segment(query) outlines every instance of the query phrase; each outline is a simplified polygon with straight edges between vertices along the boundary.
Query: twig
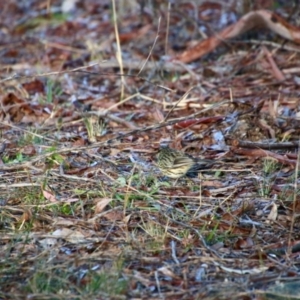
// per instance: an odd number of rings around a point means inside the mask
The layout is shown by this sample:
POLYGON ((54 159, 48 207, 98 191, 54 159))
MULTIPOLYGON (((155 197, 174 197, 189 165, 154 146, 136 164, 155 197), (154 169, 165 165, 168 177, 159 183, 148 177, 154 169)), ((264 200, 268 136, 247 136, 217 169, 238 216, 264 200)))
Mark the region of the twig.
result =
POLYGON ((161 16, 158 20, 158 24, 157 33, 154 41, 152 46, 146 59, 137 75, 138 76, 143 70, 145 66, 148 62, 155 46, 159 36, 160 27, 161 21, 161 16))

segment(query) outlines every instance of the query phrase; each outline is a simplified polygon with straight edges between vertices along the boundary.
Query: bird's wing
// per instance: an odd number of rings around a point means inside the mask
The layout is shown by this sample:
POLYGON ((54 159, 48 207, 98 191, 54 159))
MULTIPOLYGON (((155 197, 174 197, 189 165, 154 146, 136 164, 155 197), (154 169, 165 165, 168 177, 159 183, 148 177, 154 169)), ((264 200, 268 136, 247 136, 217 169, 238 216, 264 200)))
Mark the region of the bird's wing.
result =
POLYGON ((194 160, 193 159, 186 156, 182 156, 184 157, 175 157, 173 163, 173 165, 177 167, 186 166, 192 166, 194 164, 194 160))

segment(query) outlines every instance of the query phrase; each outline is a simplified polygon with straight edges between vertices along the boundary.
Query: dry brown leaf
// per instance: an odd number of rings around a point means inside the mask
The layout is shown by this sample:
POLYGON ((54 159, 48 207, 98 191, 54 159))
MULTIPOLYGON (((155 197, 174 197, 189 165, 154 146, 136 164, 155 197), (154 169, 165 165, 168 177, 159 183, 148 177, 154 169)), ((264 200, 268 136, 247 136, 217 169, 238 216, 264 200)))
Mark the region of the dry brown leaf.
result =
POLYGON ((235 244, 234 247, 236 249, 245 249, 253 247, 254 243, 251 237, 246 237, 248 238, 239 238, 235 244))
POLYGON ((32 217, 32 213, 30 209, 29 211, 28 209, 24 211, 21 219, 22 222, 26 222, 30 221, 32 217))
POLYGON ((267 218, 267 219, 272 221, 276 221, 276 220, 278 216, 278 207, 274 202, 271 209, 271 210, 267 218))
POLYGON ((300 29, 287 23, 284 19, 272 12, 267 10, 258 10, 250 12, 242 17, 238 22, 234 24, 229 26, 217 34, 199 43, 195 46, 179 55, 174 59, 176 59, 186 63, 192 62, 194 60, 199 58, 208 53, 214 49, 224 41, 228 40, 237 36, 259 25, 263 27, 271 30, 285 38, 293 41, 300 44, 300 29))
POLYGON ((50 192, 43 189, 42 190, 43 196, 49 201, 55 203, 55 202, 59 202, 56 198, 54 194, 50 192))
POLYGON ((130 220, 131 216, 131 214, 130 214, 126 216, 125 216, 123 220, 125 224, 128 224, 130 220))
POLYGON ((109 212, 108 212, 103 216, 107 219, 111 221, 119 221, 123 220, 124 216, 123 211, 111 211, 109 212))
POLYGON ((81 231, 68 229, 69 228, 61 228, 63 229, 58 229, 53 232, 52 235, 58 238, 61 238, 69 242, 73 243, 77 243, 86 242, 85 236, 84 235, 81 231))
POLYGON ((105 208, 113 199, 111 198, 103 198, 100 200, 95 199, 97 203, 96 202, 95 209, 95 214, 101 213, 105 208))

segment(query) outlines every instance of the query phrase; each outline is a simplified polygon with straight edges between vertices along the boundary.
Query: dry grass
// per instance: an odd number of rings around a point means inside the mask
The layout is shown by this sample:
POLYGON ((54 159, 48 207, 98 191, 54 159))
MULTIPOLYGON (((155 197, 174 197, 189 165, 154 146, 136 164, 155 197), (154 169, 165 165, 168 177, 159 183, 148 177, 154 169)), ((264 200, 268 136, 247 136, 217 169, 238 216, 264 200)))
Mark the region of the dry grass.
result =
MULTIPOLYGON (((0 212, 0 299, 271 299, 272 295, 285 294, 275 282, 288 289, 297 290, 289 281, 298 281, 299 202, 298 175, 298 156, 299 122, 297 117, 299 88, 294 74, 279 84, 268 71, 249 68, 249 61, 262 66, 265 59, 257 60, 259 49, 250 49, 247 43, 233 50, 211 55, 205 60, 191 66, 159 65, 157 61, 162 51, 175 45, 180 34, 186 36, 190 28, 190 20, 184 17, 178 33, 178 10, 165 12, 166 6, 157 2, 146 8, 142 25, 148 27, 144 34, 139 31, 139 6, 127 6, 126 1, 116 2, 114 21, 106 22, 113 11, 107 6, 91 1, 75 9, 76 20, 66 22, 64 13, 60 22, 54 17, 36 19, 37 25, 17 24, 16 18, 20 13, 17 2, 12 1, 16 7, 0 5, 7 9, 7 18, 2 14, 4 24, 9 24, 8 16, 15 22, 5 41, 9 50, 0 58, 7 71, 1 75, 0 212), (173 147, 195 156, 216 160, 216 166, 195 178, 182 178, 177 183, 162 176, 157 167, 156 156, 160 139, 169 138, 173 147), (48 46, 44 49, 38 42, 20 41, 20 32, 27 38, 46 33, 48 46), (144 65, 142 74, 135 76, 139 70, 131 60, 140 56, 149 61, 144 65), (124 57, 104 71, 106 58, 112 64, 116 49, 124 57), (159 12, 168 15, 168 25, 161 19, 161 25, 155 15, 159 12), (30 76, 13 76, 19 69, 27 71, 30 76), (117 43, 107 35, 107 31, 118 36, 117 43), (16 36, 18 47, 9 41, 16 36), (41 69, 44 75, 31 76, 41 69), (98 66, 91 59, 102 61, 98 66), (7 63, 14 56, 15 63, 7 63), (128 38, 126 30, 134 35, 128 38), (89 40, 96 35, 97 42, 89 40)), ((287 72, 299 65, 299 53, 278 50, 275 57, 279 67, 287 72)), ((32 11, 40 12, 37 3, 32 0, 32 11)))

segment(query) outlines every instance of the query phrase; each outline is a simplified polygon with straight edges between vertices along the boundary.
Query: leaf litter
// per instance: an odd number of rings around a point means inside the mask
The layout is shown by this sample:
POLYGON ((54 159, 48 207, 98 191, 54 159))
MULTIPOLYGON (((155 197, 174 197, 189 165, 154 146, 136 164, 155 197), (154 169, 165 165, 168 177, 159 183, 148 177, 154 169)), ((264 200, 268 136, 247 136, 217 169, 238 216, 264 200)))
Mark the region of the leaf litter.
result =
MULTIPOLYGON (((13 0, 0 5, 2 22, 0 63, 3 70, 0 81, 1 96, 0 123, 0 230, 1 234, 0 277, 0 299, 11 299, 30 297, 36 299, 124 299, 131 298, 200 299, 269 299, 270 295, 289 296, 299 280, 298 171, 299 115, 299 51, 296 43, 289 45, 257 29, 253 29, 253 38, 244 37, 234 40, 242 22, 265 19, 271 31, 274 19, 297 37, 298 30, 276 15, 272 20, 269 11, 259 10, 236 13, 228 7, 221 13, 221 5, 207 1, 179 2, 168 7, 163 1, 116 1, 117 21, 122 60, 116 54, 118 42, 112 17, 112 1, 52 1, 49 7, 34 0, 21 3, 13 0), (197 178, 181 178, 174 186, 174 181, 163 176, 157 167, 156 155, 161 139, 168 139, 172 147, 199 158, 212 159, 216 162, 212 169, 201 172, 197 178), (207 46, 207 34, 213 40, 218 36, 209 32, 211 28, 224 35, 225 45, 207 46), (218 17, 220 24, 209 18, 210 13, 218 17), (223 21, 236 22, 236 27, 227 24, 220 26, 223 21), (200 41, 195 47, 192 41, 200 41)), ((281 6, 275 13, 287 18, 292 8, 281 6)))

